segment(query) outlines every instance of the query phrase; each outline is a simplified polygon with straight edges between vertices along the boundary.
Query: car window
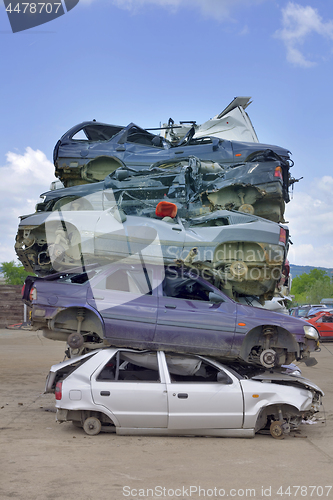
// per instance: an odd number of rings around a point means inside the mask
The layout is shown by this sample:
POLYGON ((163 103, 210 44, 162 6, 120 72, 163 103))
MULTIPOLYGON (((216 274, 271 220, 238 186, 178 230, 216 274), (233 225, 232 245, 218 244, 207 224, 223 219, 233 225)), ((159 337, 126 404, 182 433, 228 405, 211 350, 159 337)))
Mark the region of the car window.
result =
POLYGON ((151 295, 152 293, 151 287, 152 279, 152 272, 149 270, 136 270, 120 269, 105 277, 94 287, 98 289, 111 290, 120 292, 131 293, 142 295, 151 295))
POLYGON ((170 376, 171 383, 175 383, 184 382, 182 383, 194 382, 223 383, 228 384, 233 383, 231 379, 224 371, 219 369, 207 362, 198 358, 192 357, 194 358, 166 354, 166 360, 170 376))
POLYGON ((209 301, 209 294, 212 290, 208 286, 203 284, 197 280, 190 277, 177 276, 172 273, 166 275, 162 285, 163 287, 163 295, 175 298, 183 299, 188 300, 192 300, 209 301))
POLYGON ((127 142, 156 147, 163 148, 163 140, 162 136, 157 136, 135 126, 134 126, 129 129, 127 136, 127 142))
POLYGON ((118 351, 104 366, 104 367, 97 377, 98 381, 132 382, 159 382, 160 378, 159 374, 157 356, 156 352, 142 353, 133 353, 125 351, 118 351))
POLYGON ((109 140, 123 129, 123 127, 109 125, 95 124, 89 124, 84 127, 78 131, 72 136, 72 140, 83 141, 107 141, 109 140))
POLYGON ((320 323, 332 323, 333 321, 333 316, 322 316, 315 322, 320 323))

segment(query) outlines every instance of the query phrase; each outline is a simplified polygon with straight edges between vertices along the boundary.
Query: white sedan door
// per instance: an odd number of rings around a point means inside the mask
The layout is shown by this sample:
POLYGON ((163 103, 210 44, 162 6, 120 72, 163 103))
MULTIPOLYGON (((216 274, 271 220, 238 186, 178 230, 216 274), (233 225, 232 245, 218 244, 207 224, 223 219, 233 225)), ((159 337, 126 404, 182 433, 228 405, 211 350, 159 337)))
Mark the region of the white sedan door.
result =
POLYGON ((161 379, 159 372, 156 352, 148 353, 134 353, 124 350, 117 353, 99 370, 91 377, 92 396, 96 405, 102 405, 112 412, 117 419, 121 427, 128 428, 166 428, 168 419, 167 414, 167 398, 166 385, 161 379))
MULTIPOLYGON (((182 366, 172 366, 174 357, 166 355, 166 360, 169 370, 171 382, 167 384, 169 412, 168 429, 214 429, 223 428, 227 429, 242 428, 243 424, 243 399, 241 386, 239 380, 231 374, 218 369, 214 366, 202 360, 198 365, 191 368, 187 366, 184 373, 182 366)), ((198 362, 198 358, 192 358, 198 362)), ((186 360, 191 359, 186 356, 186 360)))

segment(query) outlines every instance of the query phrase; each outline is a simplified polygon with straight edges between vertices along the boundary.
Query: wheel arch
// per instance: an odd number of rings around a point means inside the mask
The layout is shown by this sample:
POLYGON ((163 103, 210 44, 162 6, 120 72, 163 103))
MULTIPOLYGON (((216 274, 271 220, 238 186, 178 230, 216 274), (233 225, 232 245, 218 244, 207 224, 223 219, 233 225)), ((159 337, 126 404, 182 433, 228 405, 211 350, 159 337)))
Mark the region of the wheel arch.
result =
POLYGON ((274 348, 286 349, 289 352, 299 352, 299 347, 297 342, 293 335, 287 330, 279 326, 273 325, 260 325, 250 330, 246 335, 242 343, 240 351, 240 355, 242 359, 247 360, 252 348, 255 346, 260 346, 264 347, 265 340, 265 336, 263 332, 264 328, 268 327, 273 328, 274 332, 271 339, 271 347, 274 348))
POLYGON ((255 433, 262 429, 267 425, 269 416, 273 416, 275 421, 279 419, 279 410, 282 411, 283 417, 287 419, 293 416, 297 416, 301 417, 302 413, 299 408, 291 404, 287 403, 273 403, 265 406, 261 408, 258 412, 255 425, 255 433))
POLYGON ((57 312, 49 322, 48 326, 50 330, 57 332, 58 331, 68 334, 77 331, 78 320, 77 318, 79 314, 82 314, 84 318, 81 324, 80 331, 82 333, 94 332, 102 339, 104 338, 105 328, 104 322, 102 317, 98 311, 88 305, 83 306, 83 307, 76 304, 73 304, 57 312))

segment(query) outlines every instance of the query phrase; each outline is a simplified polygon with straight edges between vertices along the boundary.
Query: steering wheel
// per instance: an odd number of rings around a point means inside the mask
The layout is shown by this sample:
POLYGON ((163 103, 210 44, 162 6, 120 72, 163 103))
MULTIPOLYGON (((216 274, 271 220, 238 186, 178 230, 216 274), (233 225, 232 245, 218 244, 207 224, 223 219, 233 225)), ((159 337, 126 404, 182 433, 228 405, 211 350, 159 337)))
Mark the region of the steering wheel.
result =
POLYGON ((190 129, 182 139, 177 143, 176 147, 182 146, 189 142, 190 142, 193 137, 195 133, 195 129, 193 125, 190 129))

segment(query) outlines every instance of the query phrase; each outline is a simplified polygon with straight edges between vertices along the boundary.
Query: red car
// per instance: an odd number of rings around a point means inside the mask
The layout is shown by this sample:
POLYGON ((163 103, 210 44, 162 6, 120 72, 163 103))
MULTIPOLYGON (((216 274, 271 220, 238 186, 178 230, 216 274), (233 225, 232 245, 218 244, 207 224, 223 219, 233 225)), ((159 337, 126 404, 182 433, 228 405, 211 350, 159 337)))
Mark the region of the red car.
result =
POLYGON ((333 340, 333 317, 332 313, 323 311, 318 311, 315 315, 310 318, 305 319, 310 323, 320 332, 321 340, 333 340))

